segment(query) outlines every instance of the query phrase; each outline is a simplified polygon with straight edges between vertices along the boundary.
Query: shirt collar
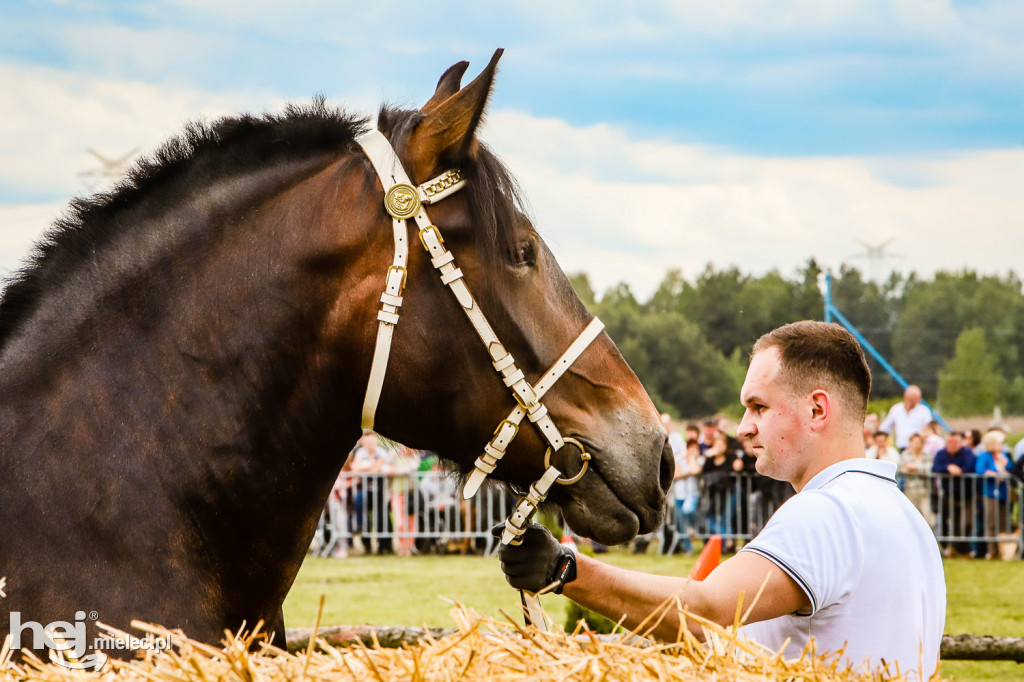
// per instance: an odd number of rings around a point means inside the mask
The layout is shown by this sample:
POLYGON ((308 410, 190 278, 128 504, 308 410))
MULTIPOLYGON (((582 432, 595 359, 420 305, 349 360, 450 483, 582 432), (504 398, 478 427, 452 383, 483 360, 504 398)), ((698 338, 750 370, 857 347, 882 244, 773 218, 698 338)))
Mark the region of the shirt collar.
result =
POLYGON ((840 475, 851 472, 865 473, 889 480, 895 483, 895 476, 897 468, 896 463, 860 457, 856 457, 849 459, 843 460, 827 467, 814 476, 802 489, 802 491, 822 488, 840 475))

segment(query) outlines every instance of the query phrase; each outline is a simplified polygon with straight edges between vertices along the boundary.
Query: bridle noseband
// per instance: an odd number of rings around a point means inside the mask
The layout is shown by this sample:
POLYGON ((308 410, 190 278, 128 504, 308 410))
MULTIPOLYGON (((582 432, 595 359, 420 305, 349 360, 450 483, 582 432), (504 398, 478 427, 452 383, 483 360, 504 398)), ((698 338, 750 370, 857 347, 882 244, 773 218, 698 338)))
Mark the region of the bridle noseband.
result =
POLYGON ((449 196, 466 186, 460 170, 452 169, 418 186, 413 185, 387 138, 375 129, 355 138, 376 170, 385 192, 384 207, 392 217, 395 249, 392 265, 388 268, 378 316, 378 333, 362 411, 362 428, 372 429, 386 371, 394 328, 397 324, 407 275, 408 246, 406 221, 412 217, 419 228, 419 238, 442 282, 451 290, 491 356, 493 366, 512 393, 517 405, 500 424, 476 461, 463 490, 464 499, 469 499, 477 492, 488 475, 494 471, 525 416, 535 424, 549 445, 545 455, 545 472, 518 502, 515 510, 506 521, 502 544, 517 544, 534 514, 554 483, 569 485, 579 480, 586 471, 591 457, 579 441, 561 435, 540 399, 602 331, 604 325, 596 316, 534 386, 530 384, 510 353, 502 345, 468 289, 461 270, 455 266, 453 254, 446 249, 438 228, 430 222, 425 206, 449 196), (561 449, 567 442, 578 448, 583 467, 573 478, 562 478, 560 470, 550 464, 551 453, 561 449))

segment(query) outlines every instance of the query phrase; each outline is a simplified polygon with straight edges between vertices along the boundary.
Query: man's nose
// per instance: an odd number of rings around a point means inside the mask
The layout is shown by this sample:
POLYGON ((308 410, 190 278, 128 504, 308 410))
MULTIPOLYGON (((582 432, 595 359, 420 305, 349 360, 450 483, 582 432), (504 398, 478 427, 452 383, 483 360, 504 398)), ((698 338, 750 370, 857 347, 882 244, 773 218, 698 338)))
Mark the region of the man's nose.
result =
POLYGON ((745 411, 743 416, 737 428, 737 437, 742 438, 746 438, 752 436, 754 433, 752 422, 749 418, 749 411, 745 411))

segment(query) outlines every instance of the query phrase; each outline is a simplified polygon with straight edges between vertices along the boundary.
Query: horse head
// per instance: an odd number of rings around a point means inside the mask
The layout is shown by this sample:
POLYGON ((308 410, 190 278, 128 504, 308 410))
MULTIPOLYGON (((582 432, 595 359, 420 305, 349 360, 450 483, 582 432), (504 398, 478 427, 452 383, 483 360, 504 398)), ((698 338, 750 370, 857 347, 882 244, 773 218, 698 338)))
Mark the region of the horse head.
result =
MULTIPOLYGON (((382 110, 378 124, 414 185, 456 168, 466 183, 465 189, 430 205, 430 219, 437 228, 420 237, 436 248, 428 253, 411 237, 400 322, 395 325, 387 369, 373 423, 378 433, 418 448, 433 450, 468 475, 485 445, 494 441, 497 426, 517 435, 501 459, 482 465, 495 478, 523 490, 546 471, 545 456, 563 475, 561 481, 584 474, 571 485, 554 485, 550 495, 573 530, 607 544, 617 544, 658 527, 674 465, 666 434, 650 398, 609 337, 602 332, 566 363, 565 372, 542 398, 549 420, 568 443, 558 449, 526 420, 515 430, 506 421, 517 400, 526 408, 530 406, 508 384, 508 372, 496 371, 502 355, 469 320, 463 295, 455 295, 436 273, 438 253, 450 252, 473 302, 527 381, 527 392, 553 366, 593 320, 522 207, 512 178, 476 134, 488 103, 500 50, 476 79, 461 88, 466 62, 454 65, 440 78, 434 96, 418 111, 382 110)), ((368 161, 365 182, 382 199, 385 191, 368 161)), ((377 228, 381 234, 391 234, 392 218, 380 208, 377 228)), ((372 346, 375 323, 368 326, 366 344, 372 346)))

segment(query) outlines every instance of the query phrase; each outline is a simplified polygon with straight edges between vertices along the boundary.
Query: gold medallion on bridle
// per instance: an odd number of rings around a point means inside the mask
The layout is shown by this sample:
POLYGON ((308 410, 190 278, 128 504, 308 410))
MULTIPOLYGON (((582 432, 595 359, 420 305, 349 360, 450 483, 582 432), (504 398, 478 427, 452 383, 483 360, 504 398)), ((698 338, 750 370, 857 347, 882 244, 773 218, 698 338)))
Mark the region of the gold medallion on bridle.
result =
POLYGON ((387 212, 395 218, 399 220, 409 219, 417 214, 420 208, 420 200, 416 188, 408 184, 401 183, 395 185, 387 192, 384 202, 387 212))

